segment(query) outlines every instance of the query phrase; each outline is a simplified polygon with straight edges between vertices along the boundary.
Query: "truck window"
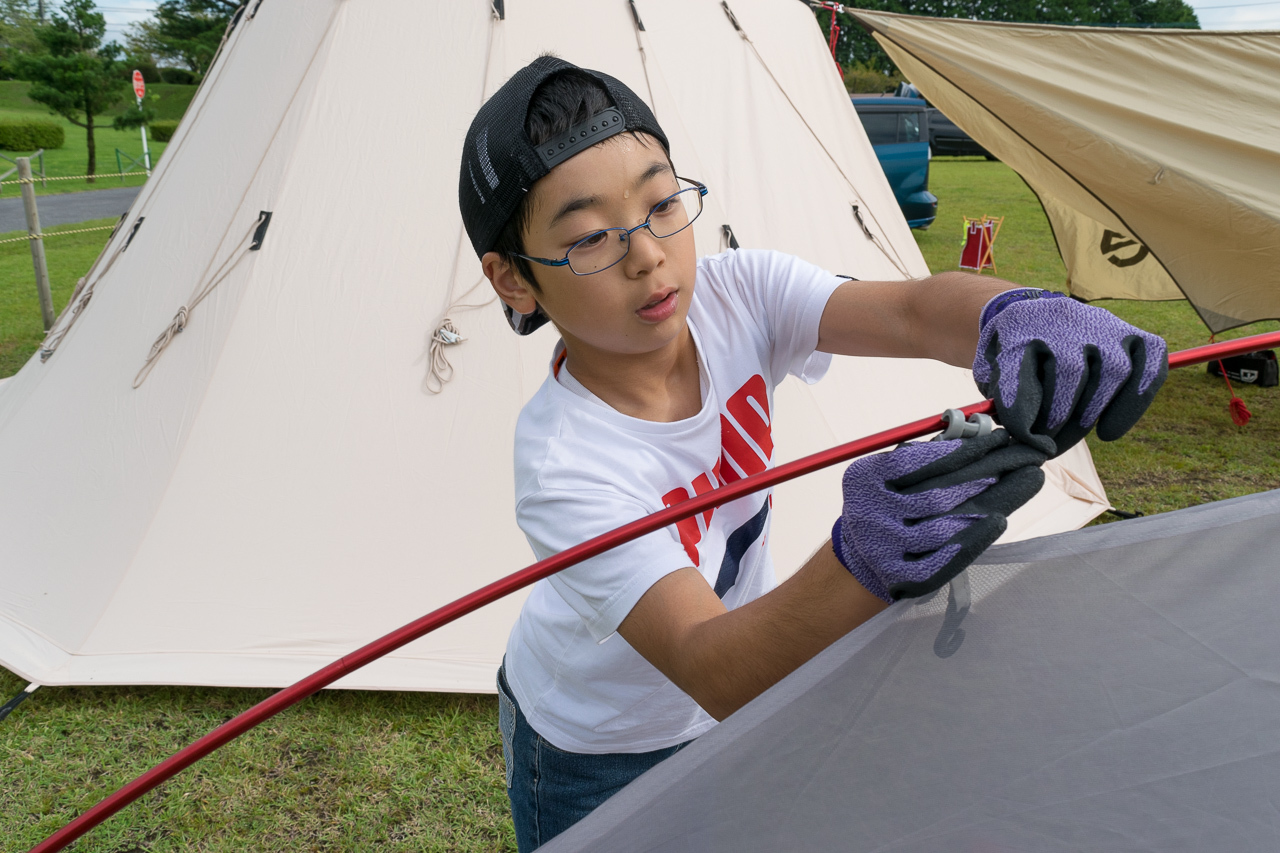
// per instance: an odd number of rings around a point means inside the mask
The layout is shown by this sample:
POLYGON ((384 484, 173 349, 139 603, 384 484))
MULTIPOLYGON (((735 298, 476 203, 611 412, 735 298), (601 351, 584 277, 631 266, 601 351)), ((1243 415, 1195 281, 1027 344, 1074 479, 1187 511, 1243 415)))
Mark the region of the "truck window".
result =
POLYGON ((858 113, 863 124, 871 145, 893 144, 897 142, 898 128, 898 115, 893 113, 858 113))
POLYGON ((921 142, 920 112, 898 113, 898 143, 921 142))

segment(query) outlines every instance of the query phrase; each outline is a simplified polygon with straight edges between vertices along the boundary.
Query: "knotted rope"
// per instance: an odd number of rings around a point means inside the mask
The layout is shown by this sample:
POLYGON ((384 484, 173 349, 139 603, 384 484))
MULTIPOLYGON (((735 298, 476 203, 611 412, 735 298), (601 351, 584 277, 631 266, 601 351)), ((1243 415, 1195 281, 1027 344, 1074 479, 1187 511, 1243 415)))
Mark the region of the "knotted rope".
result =
POLYGON ((152 346, 144 364, 133 381, 133 388, 138 388, 146 379, 158 360, 176 336, 187 327, 191 313, 221 282, 227 278, 242 258, 250 251, 255 231, 267 215, 264 211, 253 223, 237 246, 215 271, 199 286, 185 304, 180 306, 172 321, 156 339, 152 346))
MULTIPOLYGON (((1237 426, 1245 426, 1250 421, 1252 414, 1243 399, 1237 396, 1232 385, 1226 368, 1222 359, 1218 359, 1217 363, 1231 398, 1228 404, 1228 410, 1232 420, 1237 426)), ((1216 334, 1210 334, 1210 344, 1214 343, 1216 339, 1216 334)))
POLYGON ((474 303, 464 301, 488 280, 482 277, 451 304, 431 335, 428 347, 429 370, 423 381, 424 390, 432 394, 439 394, 454 375, 454 369, 447 355, 447 348, 464 342, 468 339, 463 336, 451 317, 454 312, 482 308, 494 302, 497 298, 496 293, 484 302, 474 303))

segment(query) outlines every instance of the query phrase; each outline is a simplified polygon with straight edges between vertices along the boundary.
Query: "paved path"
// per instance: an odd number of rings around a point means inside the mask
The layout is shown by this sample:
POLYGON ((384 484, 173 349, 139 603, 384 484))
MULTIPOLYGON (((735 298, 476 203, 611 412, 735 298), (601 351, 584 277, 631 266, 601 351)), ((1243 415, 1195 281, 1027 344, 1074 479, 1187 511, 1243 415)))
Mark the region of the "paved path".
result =
MULTIPOLYGON (((58 225, 71 224, 99 218, 118 217, 126 211, 142 187, 135 186, 70 193, 37 197, 37 207, 42 228, 58 225)), ((14 191, 6 186, 6 197, 0 198, 0 233, 26 230, 26 223, 22 200, 19 195, 9 195, 14 191)))

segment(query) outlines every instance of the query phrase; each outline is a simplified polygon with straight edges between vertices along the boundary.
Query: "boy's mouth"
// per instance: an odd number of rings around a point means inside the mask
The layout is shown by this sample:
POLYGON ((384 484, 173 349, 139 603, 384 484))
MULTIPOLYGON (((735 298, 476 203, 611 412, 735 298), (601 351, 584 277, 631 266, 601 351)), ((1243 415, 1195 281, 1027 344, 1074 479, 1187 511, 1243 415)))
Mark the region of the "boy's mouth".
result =
POLYGON ((668 289, 657 294, 648 302, 635 312, 643 321, 656 323, 665 320, 675 313, 678 303, 678 289, 668 289))

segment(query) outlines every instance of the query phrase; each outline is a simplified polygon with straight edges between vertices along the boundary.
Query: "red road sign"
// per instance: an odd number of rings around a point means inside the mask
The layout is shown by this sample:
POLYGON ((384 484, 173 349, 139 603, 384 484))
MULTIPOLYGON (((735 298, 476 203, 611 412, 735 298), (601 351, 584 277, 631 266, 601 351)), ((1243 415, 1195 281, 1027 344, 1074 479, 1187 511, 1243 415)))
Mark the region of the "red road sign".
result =
POLYGON ((137 98, 140 99, 144 97, 145 93, 145 82, 142 73, 138 70, 134 70, 132 76, 133 89, 137 98))

